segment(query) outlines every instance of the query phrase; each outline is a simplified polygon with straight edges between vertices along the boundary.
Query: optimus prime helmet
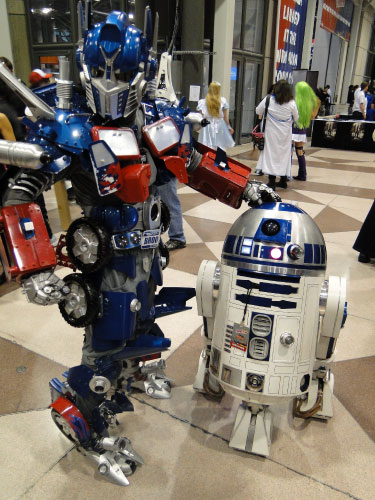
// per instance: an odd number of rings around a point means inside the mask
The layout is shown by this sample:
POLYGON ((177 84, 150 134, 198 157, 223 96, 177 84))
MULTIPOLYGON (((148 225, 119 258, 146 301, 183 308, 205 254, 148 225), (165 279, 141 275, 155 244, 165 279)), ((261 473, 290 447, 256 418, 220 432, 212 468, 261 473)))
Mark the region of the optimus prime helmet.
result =
MULTIPOLYGON (((147 88, 148 82, 154 80, 157 67, 156 51, 152 44, 151 10, 147 7, 145 13, 145 33, 129 23, 128 17, 125 12, 114 11, 109 14, 105 21, 85 30, 82 46, 77 50, 77 60, 81 70, 81 81, 86 91, 87 102, 93 112, 98 114, 104 118, 113 119, 130 116, 136 111, 147 88)), ((154 45, 157 36, 155 32, 154 37, 154 45)))

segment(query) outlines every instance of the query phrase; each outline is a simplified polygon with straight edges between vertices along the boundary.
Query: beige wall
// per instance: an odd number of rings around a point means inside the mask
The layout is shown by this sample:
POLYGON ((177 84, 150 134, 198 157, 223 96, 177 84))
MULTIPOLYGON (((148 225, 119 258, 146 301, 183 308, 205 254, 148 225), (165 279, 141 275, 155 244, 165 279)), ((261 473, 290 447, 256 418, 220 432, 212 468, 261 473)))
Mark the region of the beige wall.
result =
MULTIPOLYGON (((6 0, 8 13, 9 30, 11 43, 11 57, 9 57, 13 63, 16 76, 28 84, 28 76, 31 70, 28 43, 25 12, 24 0, 6 0)), ((1 35, 4 29, 0 29, 0 42, 2 43, 1 35)), ((5 6, 5 0, 0 0, 0 4, 5 6)), ((6 17, 1 16, 1 19, 5 19, 6 17)), ((6 11, 3 15, 6 16, 6 11)))
POLYGON ((270 0, 269 3, 268 15, 266 21, 266 36, 264 52, 264 66, 262 84, 262 96, 266 95, 269 88, 275 78, 275 48, 277 45, 276 38, 276 24, 278 5, 278 0, 270 0))
POLYGON ((0 44, 1 48, 0 55, 9 58, 13 63, 13 57, 11 41, 9 27, 7 20, 7 13, 6 4, 4 1, 0 1, 0 44))
POLYGON ((232 58, 233 32, 235 5, 235 0, 215 0, 214 35, 214 43, 213 50, 216 54, 213 56, 212 81, 218 81, 221 85, 221 95, 229 101, 230 93, 230 77, 232 58))

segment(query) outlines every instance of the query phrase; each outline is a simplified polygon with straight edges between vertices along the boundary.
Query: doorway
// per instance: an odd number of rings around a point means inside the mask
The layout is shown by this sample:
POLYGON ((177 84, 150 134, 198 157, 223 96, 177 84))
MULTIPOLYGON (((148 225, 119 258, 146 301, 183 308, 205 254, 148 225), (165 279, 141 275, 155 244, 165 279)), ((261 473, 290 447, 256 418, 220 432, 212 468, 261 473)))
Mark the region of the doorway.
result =
POLYGON ((237 144, 245 144, 251 141, 251 132, 255 124, 255 108, 260 100, 259 95, 259 77, 262 73, 262 63, 254 59, 243 56, 241 57, 234 57, 232 60, 231 75, 229 119, 234 130, 234 139, 237 144))

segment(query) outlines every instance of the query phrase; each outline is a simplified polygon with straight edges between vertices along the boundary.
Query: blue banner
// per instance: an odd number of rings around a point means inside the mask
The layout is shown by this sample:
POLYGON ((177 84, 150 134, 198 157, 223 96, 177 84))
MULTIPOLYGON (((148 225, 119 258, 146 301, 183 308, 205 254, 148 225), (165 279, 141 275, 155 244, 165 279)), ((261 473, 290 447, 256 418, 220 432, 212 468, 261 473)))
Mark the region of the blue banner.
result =
POLYGON ((301 69, 301 63, 304 39, 307 5, 309 0, 280 0, 279 25, 279 30, 276 61, 276 75, 275 80, 285 79, 293 84, 293 70, 297 69, 301 69))

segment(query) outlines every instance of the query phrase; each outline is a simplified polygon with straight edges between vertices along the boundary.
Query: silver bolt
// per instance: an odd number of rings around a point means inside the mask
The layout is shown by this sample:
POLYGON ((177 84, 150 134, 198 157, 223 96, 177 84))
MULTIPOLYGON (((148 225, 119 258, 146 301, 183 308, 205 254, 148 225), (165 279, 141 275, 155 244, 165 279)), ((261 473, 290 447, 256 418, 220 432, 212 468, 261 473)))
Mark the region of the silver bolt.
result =
POLYGON ((295 341, 295 340, 291 333, 285 332, 280 336, 280 340, 281 344, 287 347, 291 346, 295 341))

